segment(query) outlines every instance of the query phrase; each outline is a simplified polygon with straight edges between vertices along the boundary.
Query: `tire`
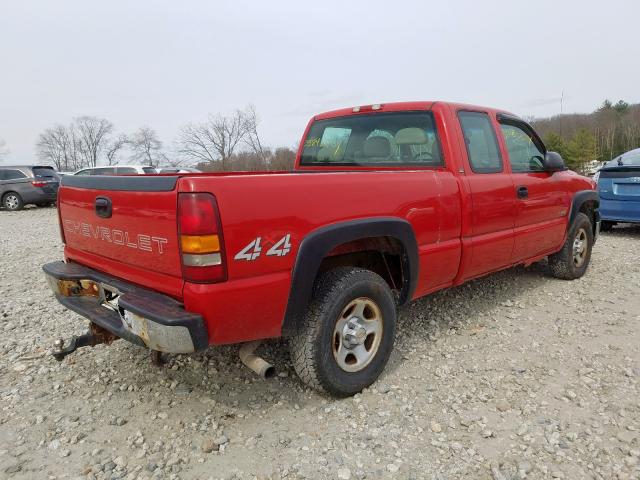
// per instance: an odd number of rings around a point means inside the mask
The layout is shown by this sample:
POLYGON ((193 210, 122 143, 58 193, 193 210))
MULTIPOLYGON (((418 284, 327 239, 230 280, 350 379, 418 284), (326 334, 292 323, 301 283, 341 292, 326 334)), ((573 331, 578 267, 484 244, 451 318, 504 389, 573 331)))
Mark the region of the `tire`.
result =
POLYGON ((568 232, 567 238, 561 250, 553 255, 549 256, 549 268, 551 275, 557 278, 568 280, 572 280, 582 277, 586 271, 589 264, 594 240, 592 224, 588 216, 583 213, 578 213, 568 232))
POLYGON ((357 393, 374 382, 385 368, 393 347, 397 314, 393 295, 387 283, 377 274, 368 270, 351 267, 340 267, 322 274, 315 286, 314 293, 300 328, 290 340, 290 352, 293 365, 302 382, 320 391, 339 397, 346 397, 357 393))
POLYGON ((8 210, 13 211, 17 211, 23 209, 24 203, 20 195, 14 192, 7 192, 3 197, 2 202, 2 206, 8 210))
POLYGON ((616 225, 616 222, 608 221, 603 221, 605 220, 601 221, 600 231, 603 232, 608 232, 612 230, 614 225, 616 225))

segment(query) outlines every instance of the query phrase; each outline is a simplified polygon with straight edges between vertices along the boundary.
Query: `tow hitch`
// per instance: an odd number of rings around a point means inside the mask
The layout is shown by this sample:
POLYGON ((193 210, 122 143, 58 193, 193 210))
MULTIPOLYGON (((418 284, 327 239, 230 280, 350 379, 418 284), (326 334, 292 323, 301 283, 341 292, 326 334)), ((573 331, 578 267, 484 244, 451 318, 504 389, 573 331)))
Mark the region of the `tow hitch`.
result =
POLYGON ((54 343, 54 348, 51 354, 57 361, 61 361, 68 355, 74 352, 79 348, 89 346, 93 347, 99 344, 110 344, 115 340, 119 338, 102 328, 92 323, 91 322, 89 331, 83 335, 71 337, 66 344, 63 339, 56 340, 54 343))

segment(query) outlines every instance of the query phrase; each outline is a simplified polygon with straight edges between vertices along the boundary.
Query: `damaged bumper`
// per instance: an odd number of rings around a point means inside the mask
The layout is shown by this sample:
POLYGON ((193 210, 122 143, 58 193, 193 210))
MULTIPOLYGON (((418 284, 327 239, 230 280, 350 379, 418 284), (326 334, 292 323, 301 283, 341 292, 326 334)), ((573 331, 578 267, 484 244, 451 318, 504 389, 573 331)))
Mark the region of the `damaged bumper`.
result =
POLYGON ((59 261, 42 266, 49 284, 59 302, 69 309, 87 318, 93 323, 106 330, 115 336, 156 351, 172 353, 187 353, 206 349, 208 345, 207 331, 202 318, 199 314, 187 312, 179 302, 168 296, 145 289, 73 262, 66 263, 59 261))

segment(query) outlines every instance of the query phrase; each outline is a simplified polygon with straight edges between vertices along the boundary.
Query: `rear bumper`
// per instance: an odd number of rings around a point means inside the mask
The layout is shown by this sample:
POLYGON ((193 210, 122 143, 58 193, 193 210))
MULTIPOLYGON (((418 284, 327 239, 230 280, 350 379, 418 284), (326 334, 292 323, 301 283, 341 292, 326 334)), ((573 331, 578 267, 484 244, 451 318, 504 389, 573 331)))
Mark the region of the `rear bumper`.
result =
POLYGON ((21 195, 23 202, 27 204, 36 203, 54 203, 57 199, 57 193, 55 192, 52 193, 44 192, 40 189, 35 188, 31 188, 22 192, 21 195))
POLYGON ((605 199, 601 197, 599 210, 602 220, 635 223, 640 223, 640 201, 614 200, 605 199))
POLYGON ((58 301, 67 308, 81 315, 120 338, 154 350, 173 353, 187 353, 206 349, 208 345, 207 330, 201 315, 186 311, 181 303, 168 296, 142 288, 122 280, 73 262, 66 263, 59 261, 42 266, 48 281, 58 301))

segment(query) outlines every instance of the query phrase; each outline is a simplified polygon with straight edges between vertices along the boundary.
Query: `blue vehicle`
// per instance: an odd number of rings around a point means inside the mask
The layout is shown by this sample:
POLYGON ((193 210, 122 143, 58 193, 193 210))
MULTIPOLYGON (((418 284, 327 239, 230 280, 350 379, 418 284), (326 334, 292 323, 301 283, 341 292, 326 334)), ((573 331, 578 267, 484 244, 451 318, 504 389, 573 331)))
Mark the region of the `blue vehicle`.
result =
POLYGON ((598 184, 600 199, 601 231, 609 231, 616 223, 640 223, 640 148, 625 153, 608 162, 595 174, 594 179, 598 184))

